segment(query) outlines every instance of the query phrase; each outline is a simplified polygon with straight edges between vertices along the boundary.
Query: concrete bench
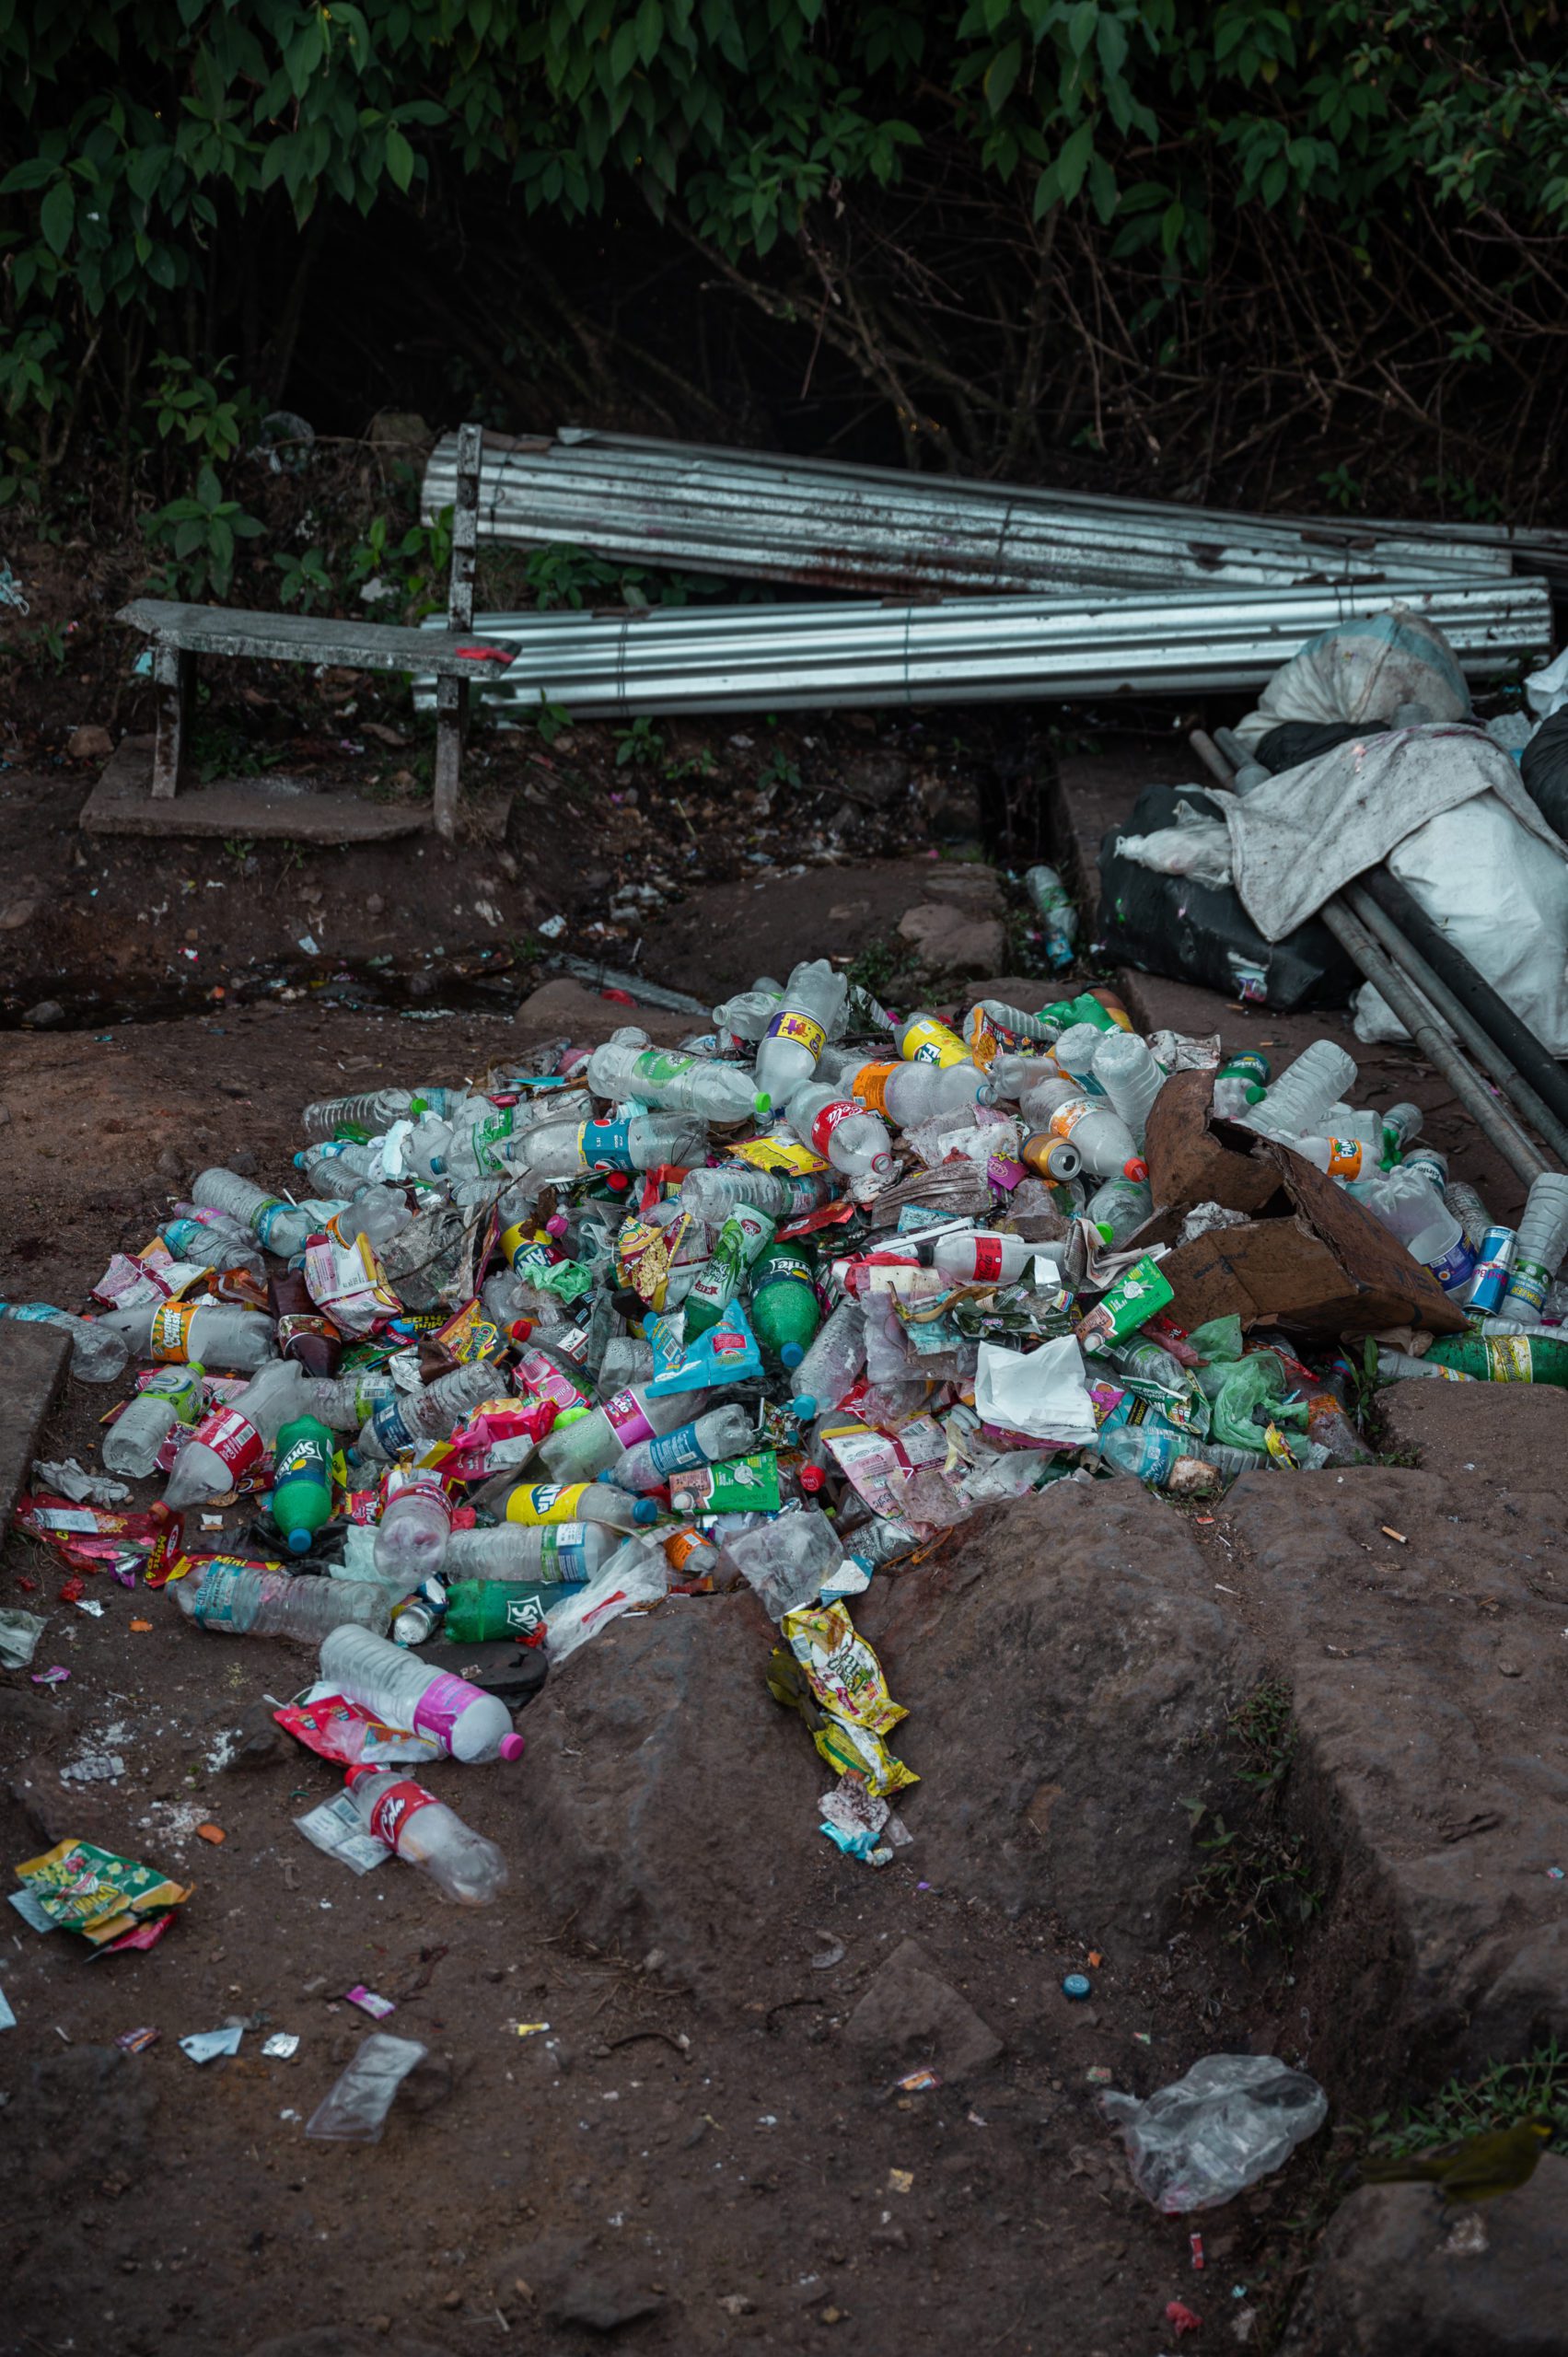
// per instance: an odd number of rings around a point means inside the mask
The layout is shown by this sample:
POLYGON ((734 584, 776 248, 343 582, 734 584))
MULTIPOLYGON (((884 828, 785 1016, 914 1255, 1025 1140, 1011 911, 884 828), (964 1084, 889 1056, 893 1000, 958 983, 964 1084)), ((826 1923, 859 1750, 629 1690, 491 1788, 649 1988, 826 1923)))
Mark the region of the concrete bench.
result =
POLYGON ((212 656, 357 669, 436 674, 437 726, 433 815, 436 831, 448 838, 454 832, 471 681, 488 665, 507 665, 512 650, 474 637, 471 631, 480 432, 472 426, 461 428, 447 628, 443 631, 148 599, 134 600, 116 619, 149 635, 158 693, 152 790, 154 800, 170 800, 185 786, 198 656, 212 656))

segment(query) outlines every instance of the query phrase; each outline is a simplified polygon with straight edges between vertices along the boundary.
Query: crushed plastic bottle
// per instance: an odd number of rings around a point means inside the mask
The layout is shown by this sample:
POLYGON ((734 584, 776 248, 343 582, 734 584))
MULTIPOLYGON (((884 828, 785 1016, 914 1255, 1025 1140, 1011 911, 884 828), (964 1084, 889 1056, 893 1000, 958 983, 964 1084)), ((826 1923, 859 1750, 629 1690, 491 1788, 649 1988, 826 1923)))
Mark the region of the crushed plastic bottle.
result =
POLYGON ((347 1784, 354 1809, 366 1831, 402 1860, 423 1871, 448 1900, 471 1907, 488 1904, 500 1896, 509 1879, 505 1858, 496 1844, 469 1828, 456 1813, 412 1778, 394 1770, 363 1766, 348 1771, 347 1784))

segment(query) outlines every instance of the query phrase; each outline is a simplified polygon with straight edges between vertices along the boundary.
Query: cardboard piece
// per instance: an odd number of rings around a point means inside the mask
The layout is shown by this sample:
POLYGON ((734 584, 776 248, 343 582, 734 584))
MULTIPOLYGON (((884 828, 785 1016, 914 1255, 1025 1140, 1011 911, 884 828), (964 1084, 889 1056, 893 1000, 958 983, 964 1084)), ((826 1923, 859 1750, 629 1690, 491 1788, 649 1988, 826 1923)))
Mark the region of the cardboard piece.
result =
POLYGON ((1188 1329, 1215 1317, 1238 1313, 1246 1329, 1277 1323, 1296 1335, 1325 1342, 1407 1324, 1441 1333, 1464 1331, 1467 1319, 1426 1271, 1365 1208, 1290 1149, 1271 1143, 1263 1151, 1295 1207, 1291 1214, 1210 1233, 1167 1255, 1159 1264, 1175 1295, 1169 1314, 1188 1329))
POLYGON ((1144 1146, 1154 1202, 1158 1207, 1214 1202, 1225 1208, 1248 1213, 1258 1212, 1279 1189, 1279 1171, 1272 1162, 1252 1153, 1250 1133, 1231 1124, 1211 1120, 1214 1072, 1200 1070, 1175 1073, 1161 1089, 1151 1110, 1144 1146))

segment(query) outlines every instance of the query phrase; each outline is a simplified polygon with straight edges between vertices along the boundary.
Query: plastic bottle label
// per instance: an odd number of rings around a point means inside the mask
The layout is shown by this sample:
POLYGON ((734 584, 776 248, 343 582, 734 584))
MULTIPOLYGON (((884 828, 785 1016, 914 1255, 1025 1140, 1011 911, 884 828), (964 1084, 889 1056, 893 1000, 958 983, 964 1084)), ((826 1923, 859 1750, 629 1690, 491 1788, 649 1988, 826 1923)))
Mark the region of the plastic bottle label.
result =
POLYGON ((630 1139, 632 1118, 628 1117, 612 1122, 586 1122, 580 1127, 578 1140, 579 1156, 586 1169, 591 1171, 630 1172, 633 1167, 630 1139))
POLYGON ((566 1486, 549 1484, 527 1485, 512 1492, 506 1503, 506 1519, 530 1525, 574 1522, 579 1519, 577 1509, 588 1485, 579 1483, 566 1486))
POLYGON ((579 1521, 552 1525, 543 1532, 540 1562, 540 1578, 546 1583, 574 1583, 587 1578, 587 1526, 579 1521))
POLYGON ((1069 1100, 1056 1109, 1049 1118, 1046 1133, 1069 1141, 1075 1128, 1088 1116, 1107 1109, 1103 1103, 1098 1106, 1086 1097, 1069 1100))
POLYGON ((511 1109, 503 1109, 474 1124, 468 1133, 477 1172, 482 1175, 494 1175, 505 1168, 505 1158, 502 1149, 514 1132, 515 1115, 511 1109))
POLYGON ((826 1155, 831 1137, 842 1122, 861 1113, 864 1109, 858 1102, 852 1098, 838 1100, 821 1108, 812 1120, 810 1132, 811 1144, 819 1153, 826 1155))
POLYGON ((664 1540, 664 1551, 671 1566, 678 1573, 684 1572, 692 1556, 705 1549, 708 1543, 695 1528, 672 1532, 664 1540))
POLYGON ((900 1068, 895 1062, 864 1064, 854 1075, 850 1085, 852 1094, 865 1105, 879 1115, 887 1115, 886 1089, 889 1079, 900 1068))
POLYGON ((815 1274, 810 1263, 798 1255, 778 1250, 755 1278, 753 1283, 753 1299, 769 1286, 784 1281, 799 1281, 815 1289, 815 1274))
POLYGON ((238 1567, 221 1567, 215 1558, 203 1576, 192 1618, 202 1627, 226 1627, 233 1624, 237 1589, 241 1580, 250 1574, 238 1567))
MULTIPOLYGON (((1430 1271, 1446 1291, 1454 1291, 1469 1283, 1475 1269, 1475 1253, 1462 1233, 1454 1246, 1438 1260, 1427 1263, 1430 1271)), ((1550 1282, 1543 1270, 1541 1299, 1544 1299, 1545 1282, 1550 1282)), ((1513 1282, 1516 1289, 1519 1283, 1519 1271, 1516 1267, 1513 1282)))
POLYGON ((297 1207, 275 1198, 269 1198, 250 1217, 250 1225, 262 1249, 273 1249, 270 1240, 273 1230, 281 1218, 294 1213, 297 1207))
POLYGON ((653 1430, 634 1392, 628 1390, 615 1396, 604 1403, 604 1412, 623 1448, 628 1449, 644 1440, 653 1438, 653 1430))
POLYGON ((401 1831, 418 1810, 436 1804, 435 1797, 411 1780, 402 1780, 385 1789, 378 1796, 372 1809, 368 1829, 374 1838, 394 1852, 398 1852, 401 1831))
POLYGON ((315 1436, 305 1434, 291 1443, 275 1459, 273 1480, 275 1489, 291 1480, 303 1478, 324 1484, 330 1484, 331 1467, 328 1454, 315 1436))
POLYGON ((427 1468, 396 1466, 388 1473, 385 1484, 385 1505, 389 1508, 394 1501, 412 1495, 429 1499, 449 1513, 450 1503, 445 1483, 438 1473, 427 1468))
POLYGON ((298 1339, 318 1339, 331 1345, 339 1344, 343 1339, 338 1330, 328 1319, 319 1315, 305 1313, 286 1313, 277 1321, 276 1339, 280 1357, 290 1356, 290 1346, 298 1339))
POLYGON ((999 1237, 976 1236, 973 1240, 974 1264, 974 1276, 976 1280, 1000 1280, 1002 1273, 1004 1260, 1004 1245, 999 1237))
POLYGON ((700 1466, 707 1461, 696 1434, 695 1422, 691 1422, 653 1440, 651 1453, 653 1463, 657 1471, 666 1474, 700 1466))
POLYGON ((795 1041, 806 1047, 814 1061, 819 1057, 826 1039, 825 1029, 807 1014, 799 1012, 781 1012, 771 1022, 764 1039, 779 1038, 795 1041))
POLYGON ((220 1410, 198 1426, 192 1440, 211 1449, 236 1480, 262 1460, 267 1451, 261 1434, 236 1408, 220 1410))
POLYGON ((154 1316, 150 1329, 149 1353, 154 1361, 165 1364, 184 1363, 189 1359, 188 1340, 196 1311, 194 1307, 170 1302, 161 1306, 154 1316))
POLYGON ((403 1418, 401 1399, 395 1394, 380 1399, 374 1411, 372 1422, 376 1441, 383 1455, 391 1457, 412 1444, 412 1436, 403 1418))
POLYGON ((1527 1336, 1487 1339, 1485 1350, 1491 1381, 1532 1382, 1534 1378, 1531 1338, 1527 1336))
POLYGON ((460 1678, 444 1672, 436 1676, 420 1698, 412 1715, 412 1729, 450 1748, 450 1739, 459 1718, 475 1701, 482 1699, 480 1691, 460 1678))
POLYGON ((1360 1141, 1355 1139, 1344 1140, 1330 1136, 1326 1142, 1329 1155, 1328 1176, 1353 1178, 1359 1175, 1362 1167, 1363 1150, 1360 1141))
POLYGON ((1538 1314, 1542 1308, 1552 1280, 1551 1271, 1541 1264, 1516 1257, 1507 1286, 1508 1295, 1538 1314))
POLYGON ((652 1086, 664 1086, 674 1082, 696 1067, 696 1056, 648 1048, 638 1055, 633 1069, 636 1079, 652 1086))
POLYGON ((968 1061, 968 1051, 963 1040, 947 1026, 929 1016, 911 1024, 904 1032, 901 1051, 905 1061, 933 1064, 943 1067, 968 1061))

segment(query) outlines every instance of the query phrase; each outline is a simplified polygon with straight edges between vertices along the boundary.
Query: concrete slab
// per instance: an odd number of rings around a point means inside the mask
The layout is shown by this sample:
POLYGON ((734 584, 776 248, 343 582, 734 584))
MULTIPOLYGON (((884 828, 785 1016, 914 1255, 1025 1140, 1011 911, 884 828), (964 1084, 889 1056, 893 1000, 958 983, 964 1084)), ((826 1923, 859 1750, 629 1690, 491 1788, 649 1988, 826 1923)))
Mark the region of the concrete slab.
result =
POLYGON ((1099 894, 1098 851, 1103 833, 1127 819, 1139 794, 1150 784, 1195 783, 1202 768, 1182 735, 1109 739, 1100 751, 1061 755, 1046 803, 1053 859, 1080 900, 1086 928, 1093 928, 1099 894))
POLYGON ((68 1364, 71 1350, 70 1334, 52 1325, 0 1318, 0 1537, 8 1527, 17 1496, 27 1488, 42 1428, 68 1364))
POLYGON ((318 791, 309 780, 277 773, 224 781, 169 798, 152 798, 152 738, 124 739, 106 766, 80 814, 79 824, 88 834, 285 840, 331 845, 385 841, 425 831, 432 822, 429 804, 377 804, 351 794, 318 791))

